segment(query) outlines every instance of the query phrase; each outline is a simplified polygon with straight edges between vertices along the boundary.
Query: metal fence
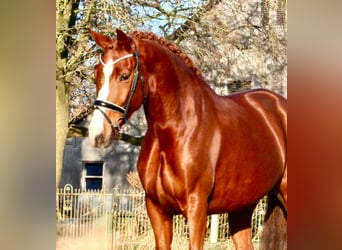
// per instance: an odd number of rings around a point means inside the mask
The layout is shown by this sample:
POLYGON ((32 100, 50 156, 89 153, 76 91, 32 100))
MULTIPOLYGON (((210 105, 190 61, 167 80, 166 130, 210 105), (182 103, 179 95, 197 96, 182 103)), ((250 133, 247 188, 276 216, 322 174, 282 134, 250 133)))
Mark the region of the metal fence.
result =
MULTIPOLYGON (((57 190, 56 199, 57 208, 56 245, 56 250, 74 250, 78 249, 87 250, 93 250, 97 249, 106 250, 121 249, 125 250, 136 249, 153 249, 154 245, 154 238, 153 233, 145 207, 144 198, 144 192, 137 190, 122 190, 114 189, 113 193, 105 193, 98 191, 93 191, 81 192, 81 190, 73 189, 71 185, 66 185, 63 189, 57 190)), ((228 214, 221 214, 219 215, 209 215, 207 221, 207 231, 205 242, 204 249, 234 249, 228 226, 228 214)), ((178 215, 173 218, 173 236, 172 249, 188 249, 188 232, 187 223, 183 216, 178 215)), ((252 220, 252 236, 255 249, 258 249, 259 236, 265 212, 266 200, 264 197, 259 203, 254 212, 252 220)))

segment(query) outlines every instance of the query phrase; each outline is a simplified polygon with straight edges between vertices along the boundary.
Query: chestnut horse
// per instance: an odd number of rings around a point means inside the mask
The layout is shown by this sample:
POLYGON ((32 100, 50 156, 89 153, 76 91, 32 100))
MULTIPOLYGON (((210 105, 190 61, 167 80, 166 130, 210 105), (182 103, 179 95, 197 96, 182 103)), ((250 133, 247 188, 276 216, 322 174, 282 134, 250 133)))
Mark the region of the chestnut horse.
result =
MULTIPOLYGON (((286 221, 287 213, 287 182, 286 178, 287 160, 287 100, 281 96, 268 90, 252 90, 227 96, 219 96, 208 85, 190 59, 177 46, 149 32, 134 32, 128 35, 118 29, 116 39, 89 30, 90 34, 103 51, 99 58, 100 63, 95 66, 96 90, 95 110, 89 129, 89 136, 91 144, 96 147, 109 147, 115 135, 133 112, 143 105, 148 127, 147 131, 141 146, 137 169, 146 194, 146 207, 154 232, 156 249, 170 249, 172 240, 172 215, 183 214, 189 223, 189 249, 202 249, 206 231, 206 219, 208 214, 229 213, 229 227, 236 249, 253 249, 251 237, 251 217, 254 209, 260 198, 267 195, 275 202, 268 210, 266 218, 278 218, 271 213, 276 207, 281 207, 281 215, 286 221)), ((271 229, 271 233, 276 234, 278 230, 271 229)), ((281 236, 278 240, 287 238, 281 236)))

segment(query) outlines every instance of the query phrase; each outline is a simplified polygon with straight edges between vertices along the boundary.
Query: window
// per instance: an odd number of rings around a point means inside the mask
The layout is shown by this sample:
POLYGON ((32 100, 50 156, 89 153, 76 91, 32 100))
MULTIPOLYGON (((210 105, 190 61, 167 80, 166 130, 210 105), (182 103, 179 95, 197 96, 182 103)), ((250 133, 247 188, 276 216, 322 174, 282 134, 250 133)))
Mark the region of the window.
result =
POLYGON ((88 189, 95 190, 101 190, 103 186, 103 162, 84 162, 83 165, 84 166, 83 173, 82 189, 85 190, 90 190, 88 189))

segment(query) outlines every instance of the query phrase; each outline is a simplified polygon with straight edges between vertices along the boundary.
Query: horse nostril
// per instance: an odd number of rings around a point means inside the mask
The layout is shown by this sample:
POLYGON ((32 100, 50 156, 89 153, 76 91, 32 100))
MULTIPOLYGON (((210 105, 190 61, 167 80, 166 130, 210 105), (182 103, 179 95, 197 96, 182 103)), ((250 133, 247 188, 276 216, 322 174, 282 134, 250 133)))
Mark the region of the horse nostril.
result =
POLYGON ((104 137, 102 133, 96 136, 95 137, 95 145, 97 146, 102 145, 102 144, 104 141, 104 137))

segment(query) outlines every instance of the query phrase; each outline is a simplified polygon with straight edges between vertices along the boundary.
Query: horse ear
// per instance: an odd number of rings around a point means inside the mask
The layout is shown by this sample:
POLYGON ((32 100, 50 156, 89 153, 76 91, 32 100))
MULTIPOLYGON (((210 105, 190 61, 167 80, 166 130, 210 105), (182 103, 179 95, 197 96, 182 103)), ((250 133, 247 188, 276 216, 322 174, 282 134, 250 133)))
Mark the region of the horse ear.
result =
POLYGON ((90 29, 89 28, 89 32, 92 38, 93 38, 97 45, 104 49, 112 45, 112 39, 109 37, 96 32, 90 29))
POLYGON ((125 48, 128 51, 130 51, 132 47, 131 45, 132 41, 132 38, 131 38, 125 34, 122 30, 118 29, 117 30, 117 36, 118 46, 125 48))

